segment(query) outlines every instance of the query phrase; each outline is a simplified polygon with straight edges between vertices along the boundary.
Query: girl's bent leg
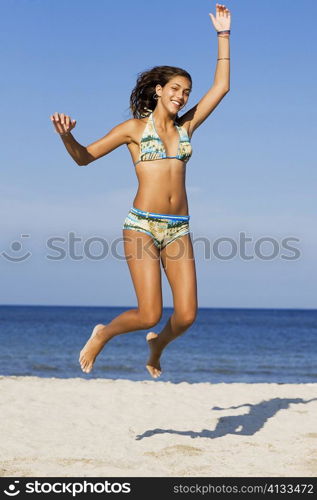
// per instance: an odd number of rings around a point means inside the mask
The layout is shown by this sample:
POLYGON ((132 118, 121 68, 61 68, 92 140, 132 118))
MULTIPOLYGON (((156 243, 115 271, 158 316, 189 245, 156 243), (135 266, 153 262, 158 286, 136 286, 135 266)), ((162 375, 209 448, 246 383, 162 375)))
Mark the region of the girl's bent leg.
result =
POLYGON ((147 336, 148 343, 150 348, 150 356, 148 362, 148 366, 158 367, 161 354, 164 348, 172 341, 187 330, 192 325, 195 320, 197 312, 197 287, 195 263, 191 239, 189 233, 177 239, 165 247, 161 252, 161 259, 164 270, 172 290, 174 307, 174 311, 159 335, 152 333, 147 336))
POLYGON ((80 353, 79 360, 83 371, 87 373, 91 371, 95 359, 108 341, 113 337, 117 335, 137 330, 150 328, 159 322, 162 312, 161 270, 160 265, 159 251, 152 242, 151 237, 144 233, 131 230, 123 230, 125 254, 137 298, 138 308, 126 311, 116 317, 107 325, 99 324, 95 326, 90 338, 80 353))

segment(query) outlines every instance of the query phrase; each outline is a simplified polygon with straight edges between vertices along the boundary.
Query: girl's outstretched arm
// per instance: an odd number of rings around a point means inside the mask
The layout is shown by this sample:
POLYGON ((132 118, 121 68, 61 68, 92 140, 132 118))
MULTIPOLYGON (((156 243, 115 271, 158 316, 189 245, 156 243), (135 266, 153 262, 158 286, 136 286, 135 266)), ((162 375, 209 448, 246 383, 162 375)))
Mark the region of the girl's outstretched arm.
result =
POLYGON ((132 120, 130 119, 116 126, 100 139, 85 147, 78 143, 70 132, 76 126, 76 121, 71 119, 68 115, 56 113, 50 117, 54 125, 56 131, 60 136, 68 152, 77 164, 81 166, 84 166, 109 153, 121 145, 129 143, 131 140, 131 132, 132 120))

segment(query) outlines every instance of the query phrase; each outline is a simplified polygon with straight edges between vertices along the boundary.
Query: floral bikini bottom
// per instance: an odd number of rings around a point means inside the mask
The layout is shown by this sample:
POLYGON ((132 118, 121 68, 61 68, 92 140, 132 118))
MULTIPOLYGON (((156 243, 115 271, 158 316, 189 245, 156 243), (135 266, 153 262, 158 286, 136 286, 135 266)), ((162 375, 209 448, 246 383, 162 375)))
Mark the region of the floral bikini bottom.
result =
POLYGON ((178 215, 172 215, 148 212, 137 209, 132 206, 124 222, 123 229, 129 229, 143 232, 151 236, 156 247, 162 250, 167 245, 176 239, 190 232, 189 223, 190 216, 178 215))

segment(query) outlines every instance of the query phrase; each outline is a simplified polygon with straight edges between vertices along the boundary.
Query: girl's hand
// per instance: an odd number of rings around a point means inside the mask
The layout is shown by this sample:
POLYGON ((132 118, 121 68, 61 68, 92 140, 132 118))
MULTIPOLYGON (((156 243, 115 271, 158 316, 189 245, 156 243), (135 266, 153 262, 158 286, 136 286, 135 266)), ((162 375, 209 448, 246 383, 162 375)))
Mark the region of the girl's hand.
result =
POLYGON ((70 116, 66 115, 62 113, 60 114, 56 112, 52 116, 51 114, 50 118, 53 123, 55 127, 55 131, 62 136, 67 134, 68 133, 74 128, 76 124, 76 120, 71 120, 70 116))
POLYGON ((225 5, 219 4, 217 2, 216 7, 216 17, 213 16, 213 14, 209 13, 209 15, 216 30, 216 31, 229 30, 230 28, 231 19, 231 15, 229 9, 226 8, 225 5))

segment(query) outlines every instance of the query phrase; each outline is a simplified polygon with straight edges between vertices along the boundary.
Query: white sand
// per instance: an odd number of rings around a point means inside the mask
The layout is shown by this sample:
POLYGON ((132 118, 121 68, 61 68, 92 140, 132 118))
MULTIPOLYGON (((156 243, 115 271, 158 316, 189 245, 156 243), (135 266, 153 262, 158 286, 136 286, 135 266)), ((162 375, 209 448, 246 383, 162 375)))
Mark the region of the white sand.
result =
POLYGON ((94 379, 89 380, 82 378, 64 379, 28 377, 0 377, 1 409, 1 427, 0 476, 110 477, 147 476, 207 476, 211 477, 250 476, 317 476, 317 384, 245 384, 174 383, 155 381, 136 382, 124 380, 94 379), (221 410, 211 409, 215 407, 226 408, 221 410))

